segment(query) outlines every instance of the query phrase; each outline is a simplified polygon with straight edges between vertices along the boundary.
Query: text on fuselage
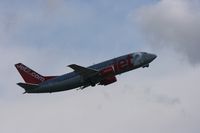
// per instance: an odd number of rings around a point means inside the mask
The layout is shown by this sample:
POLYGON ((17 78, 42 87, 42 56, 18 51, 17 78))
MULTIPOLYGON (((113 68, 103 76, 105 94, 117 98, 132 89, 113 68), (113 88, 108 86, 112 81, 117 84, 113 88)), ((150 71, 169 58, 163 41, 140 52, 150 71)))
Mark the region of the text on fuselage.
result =
POLYGON ((133 57, 130 53, 130 55, 128 55, 122 59, 121 59, 114 61, 114 69, 116 73, 120 73, 122 71, 126 71, 124 70, 129 69, 133 67, 134 66, 133 63, 132 58, 133 60, 133 57))
POLYGON ((16 66, 19 70, 23 71, 29 75, 30 75, 35 78, 43 82, 44 80, 45 82, 45 78, 36 73, 27 67, 21 64, 20 64, 16 66))

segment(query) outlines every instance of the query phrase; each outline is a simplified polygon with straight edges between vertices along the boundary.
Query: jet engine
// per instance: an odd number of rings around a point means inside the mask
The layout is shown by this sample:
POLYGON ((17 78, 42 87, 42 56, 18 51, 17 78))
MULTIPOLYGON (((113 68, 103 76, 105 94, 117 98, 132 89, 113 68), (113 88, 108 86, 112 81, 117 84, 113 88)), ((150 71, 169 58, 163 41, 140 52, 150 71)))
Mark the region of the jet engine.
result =
POLYGON ((101 85, 105 85, 103 86, 110 84, 111 84, 117 81, 116 77, 114 75, 113 77, 109 77, 102 80, 102 82, 101 80, 99 84, 101 85))
POLYGON ((102 85, 106 85, 111 84, 117 81, 116 77, 115 76, 115 72, 113 68, 114 67, 109 67, 102 69, 100 73, 100 74, 102 77, 102 79, 99 84, 102 85))

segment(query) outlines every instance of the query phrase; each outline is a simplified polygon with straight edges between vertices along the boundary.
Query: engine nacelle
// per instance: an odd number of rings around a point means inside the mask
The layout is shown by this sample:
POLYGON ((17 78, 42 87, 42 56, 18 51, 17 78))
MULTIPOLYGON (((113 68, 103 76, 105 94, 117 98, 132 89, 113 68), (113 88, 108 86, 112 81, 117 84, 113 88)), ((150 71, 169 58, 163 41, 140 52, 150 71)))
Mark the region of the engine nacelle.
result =
POLYGON ((109 67, 102 69, 100 72, 100 74, 101 76, 107 78, 105 77, 110 77, 115 76, 115 72, 113 68, 114 67, 109 67))
POLYGON ((101 70, 100 74, 102 77, 102 79, 99 84, 102 85, 106 85, 111 84, 117 81, 116 77, 115 76, 115 72, 113 68, 114 67, 108 67, 106 68, 101 70))
POLYGON ((114 75, 113 77, 109 77, 102 80, 102 82, 101 80, 99 84, 102 85, 108 85, 113 83, 117 81, 116 77, 114 75))

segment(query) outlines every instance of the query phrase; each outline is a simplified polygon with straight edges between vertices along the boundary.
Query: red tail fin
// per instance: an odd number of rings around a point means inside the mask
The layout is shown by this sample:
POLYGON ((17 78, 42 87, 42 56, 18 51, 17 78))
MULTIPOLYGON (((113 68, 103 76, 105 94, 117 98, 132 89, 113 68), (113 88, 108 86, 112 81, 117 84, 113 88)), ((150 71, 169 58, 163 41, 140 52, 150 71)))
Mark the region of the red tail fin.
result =
POLYGON ((17 63, 19 64, 15 64, 15 66, 26 83, 38 84, 50 79, 57 77, 55 76, 46 76, 48 77, 43 76, 32 70, 26 66, 21 63, 17 63))

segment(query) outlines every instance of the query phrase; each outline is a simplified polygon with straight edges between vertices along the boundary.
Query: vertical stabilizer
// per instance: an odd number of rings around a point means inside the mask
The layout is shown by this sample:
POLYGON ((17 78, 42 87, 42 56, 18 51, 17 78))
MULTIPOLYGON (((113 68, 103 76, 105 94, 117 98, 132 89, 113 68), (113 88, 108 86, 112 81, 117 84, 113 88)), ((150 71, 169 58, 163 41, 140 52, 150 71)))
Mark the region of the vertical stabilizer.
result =
POLYGON ((23 64, 21 63, 17 63, 19 64, 15 64, 16 69, 17 69, 22 77, 26 83, 37 84, 44 82, 46 80, 51 79, 57 77, 55 76, 50 76, 46 77, 39 74, 33 70, 29 68, 23 64))

